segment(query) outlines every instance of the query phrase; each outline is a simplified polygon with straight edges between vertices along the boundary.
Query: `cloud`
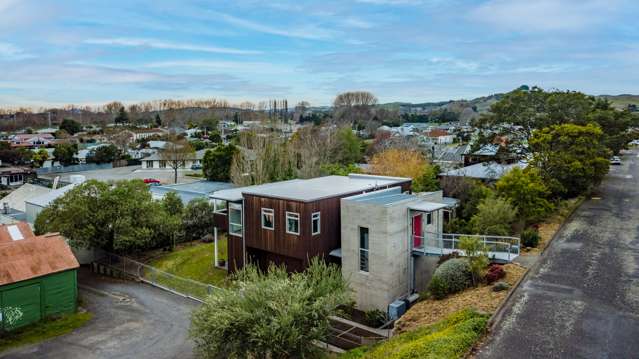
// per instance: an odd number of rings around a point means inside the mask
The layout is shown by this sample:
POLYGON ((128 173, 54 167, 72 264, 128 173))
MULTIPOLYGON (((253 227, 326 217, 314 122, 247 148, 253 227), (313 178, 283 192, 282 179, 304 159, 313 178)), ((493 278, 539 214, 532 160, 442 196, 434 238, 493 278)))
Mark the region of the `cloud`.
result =
POLYGON ((313 25, 298 28, 290 27, 284 29, 258 23, 250 20, 219 12, 210 12, 216 18, 233 25, 239 27, 263 33, 280 36, 316 40, 321 40, 331 38, 335 35, 334 31, 319 28, 313 25))
POLYGON ((260 54, 262 51, 248 50, 193 44, 168 42, 156 39, 130 38, 120 37, 122 38, 94 38, 85 40, 84 43, 94 45, 122 46, 127 47, 145 47, 157 49, 178 50, 200 52, 215 53, 228 54, 243 55, 260 54))
POLYGON ((361 19, 350 17, 350 18, 343 19, 342 24, 349 27, 363 29, 369 29, 373 27, 372 23, 361 19))
POLYGON ((26 59, 35 57, 33 55, 25 53, 22 49, 10 43, 0 42, 0 60, 4 60, 13 61, 26 59))
POLYGON ((361 3, 379 5, 418 5, 422 3, 422 1, 420 0, 356 0, 356 2, 361 3))
POLYGON ((582 30, 604 22, 609 14, 614 12, 616 0, 539 0, 535 1, 523 0, 489 0, 471 11, 471 18, 477 21, 486 23, 500 28, 525 32, 542 31, 577 30, 582 30))
POLYGON ((166 68, 171 68, 180 69, 191 68, 199 70, 230 71, 240 71, 243 73, 249 73, 262 74, 266 72, 271 73, 289 73, 294 71, 291 67, 265 62, 223 61, 201 60, 173 60, 169 61, 163 61, 151 62, 144 65, 145 68, 159 69, 166 68))

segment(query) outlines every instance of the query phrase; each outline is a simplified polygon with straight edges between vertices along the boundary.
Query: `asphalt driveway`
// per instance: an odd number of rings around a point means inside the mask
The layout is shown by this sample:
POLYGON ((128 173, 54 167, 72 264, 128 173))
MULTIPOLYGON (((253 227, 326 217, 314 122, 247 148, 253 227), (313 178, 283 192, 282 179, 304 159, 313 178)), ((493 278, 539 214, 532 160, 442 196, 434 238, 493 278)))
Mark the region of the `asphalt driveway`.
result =
POLYGON ((503 316, 496 325, 494 332, 478 354, 478 358, 639 358, 639 153, 636 149, 623 154, 623 166, 613 166, 596 194, 579 208, 558 235, 529 275, 508 302, 503 316))
POLYGON ((147 285, 98 277, 84 271, 80 277, 80 294, 86 308, 95 315, 88 324, 69 334, 38 344, 19 348, 0 354, 0 358, 57 358, 64 359, 81 358, 86 359, 101 358, 176 358, 185 359, 192 358, 192 343, 187 337, 191 310, 197 306, 195 302, 147 285), (97 290, 87 290, 86 285, 97 290))

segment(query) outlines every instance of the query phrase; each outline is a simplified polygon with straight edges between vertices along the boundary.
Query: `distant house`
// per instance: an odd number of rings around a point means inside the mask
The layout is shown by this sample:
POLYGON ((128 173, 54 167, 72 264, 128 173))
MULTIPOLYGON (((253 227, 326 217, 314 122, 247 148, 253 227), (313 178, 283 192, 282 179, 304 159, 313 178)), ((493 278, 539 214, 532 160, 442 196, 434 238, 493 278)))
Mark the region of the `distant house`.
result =
POLYGON ((441 144, 449 144, 454 142, 454 140, 455 136, 448 133, 448 131, 440 129, 433 129, 429 131, 424 134, 431 139, 434 143, 441 144))
POLYGON ((75 312, 77 304, 77 270, 79 264, 65 240, 60 235, 51 235, 35 236, 27 223, 22 222, 17 224, 0 226, 0 310, 6 315, 0 315, 0 330, 8 331, 31 324, 48 317, 75 312), (7 313, 13 311, 21 313, 17 320, 10 322, 7 313))
POLYGON ((33 169, 26 167, 0 167, 0 184, 4 186, 9 186, 13 187, 16 186, 20 186, 26 183, 27 179, 35 175, 35 171, 33 169))
POLYGON ((159 128, 152 128, 150 129, 136 129, 132 131, 130 131, 132 135, 132 140, 135 141, 148 138, 154 136, 161 136, 167 134, 167 131, 159 128))
MULTIPOLYGON (((170 162, 163 158, 161 152, 157 152, 147 157, 142 159, 142 169, 172 169, 170 162)), ((191 167, 195 165, 198 166, 202 164, 202 161, 207 150, 208 149, 204 149, 195 152, 187 159, 184 162, 180 167, 182 169, 191 169, 191 167)))
POLYGON ((0 199, 0 211, 2 214, 2 219, 3 223, 12 222, 16 220, 26 220, 26 201, 46 194, 53 190, 49 188, 42 186, 27 183, 12 191, 6 196, 0 199), (15 219, 12 221, 8 218, 15 219))
POLYGON ((25 200, 25 205, 26 221, 31 224, 35 223, 36 218, 41 211, 48 206, 56 199, 64 195, 65 193, 74 188, 78 185, 78 183, 75 183, 47 192, 39 196, 32 197, 25 200))
POLYGON ((439 174, 440 177, 466 177, 481 180, 485 182, 492 182, 496 181, 508 172, 514 168, 527 168, 527 162, 520 162, 509 164, 502 164, 495 162, 483 162, 460 168, 447 171, 439 174))
POLYGON ((9 137, 9 142, 12 147, 21 147, 30 148, 47 147, 55 145, 56 141, 53 135, 49 133, 45 133, 39 134, 16 134, 9 137))

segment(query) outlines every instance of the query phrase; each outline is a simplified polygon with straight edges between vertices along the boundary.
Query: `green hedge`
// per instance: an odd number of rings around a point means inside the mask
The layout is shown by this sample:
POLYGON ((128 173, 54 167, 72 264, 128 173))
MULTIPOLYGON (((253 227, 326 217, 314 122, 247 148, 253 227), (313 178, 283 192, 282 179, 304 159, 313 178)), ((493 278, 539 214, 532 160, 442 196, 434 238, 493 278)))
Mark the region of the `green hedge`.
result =
POLYGON ((388 340, 371 347, 361 347, 343 354, 339 359, 387 359, 422 358, 462 358, 467 352, 482 335, 485 330, 489 316, 485 314, 481 314, 469 309, 466 309, 455 313, 435 324, 395 336, 388 340))

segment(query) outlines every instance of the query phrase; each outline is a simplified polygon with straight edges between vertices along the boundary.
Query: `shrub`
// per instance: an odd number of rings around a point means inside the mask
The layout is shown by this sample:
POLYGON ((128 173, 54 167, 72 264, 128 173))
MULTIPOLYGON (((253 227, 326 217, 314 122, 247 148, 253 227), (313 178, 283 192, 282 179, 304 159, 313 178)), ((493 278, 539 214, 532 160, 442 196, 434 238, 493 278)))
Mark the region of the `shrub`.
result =
POLYGON ((538 244, 540 240, 540 236, 538 231, 534 228, 530 228, 525 230, 521 233, 521 244, 526 247, 537 247, 538 244))
POLYGON ((436 299, 441 299, 445 298, 448 292, 448 288, 445 281, 441 278, 436 276, 434 276, 431 280, 429 284, 429 290, 431 295, 436 299))
POLYGON ((511 234, 511 226, 517 217, 517 209, 507 200, 493 196, 489 196, 480 202, 477 213, 471 219, 470 223, 474 232, 479 234, 507 236, 511 234))
POLYGON ((493 264, 489 269, 485 276, 486 281, 489 285, 490 284, 496 281, 505 277, 506 273, 502 266, 497 264, 493 264))
POLYGON ((495 284, 492 289, 493 291, 497 292, 509 289, 511 287, 510 284, 509 284, 505 282, 501 281, 496 283, 495 284))
POLYGON ((450 294, 458 292, 470 287, 471 283, 471 269, 467 259, 455 258, 447 261, 442 264, 436 269, 432 280, 442 280, 446 288, 446 294, 450 294))
POLYGON ((386 313, 378 309, 374 309, 376 310, 370 310, 365 312, 364 315, 365 324, 372 327, 378 327, 386 323, 387 319, 387 317, 386 313))
POLYGON ((437 264, 440 265, 445 262, 451 259, 455 258, 459 258, 460 256, 459 252, 455 251, 452 252, 448 254, 445 254, 439 257, 437 264))
POLYGON ((477 285, 482 277, 482 272, 489 262, 486 246, 476 237, 471 237, 465 236, 460 238, 459 244, 459 248, 465 252, 471 271, 473 285, 477 285))

